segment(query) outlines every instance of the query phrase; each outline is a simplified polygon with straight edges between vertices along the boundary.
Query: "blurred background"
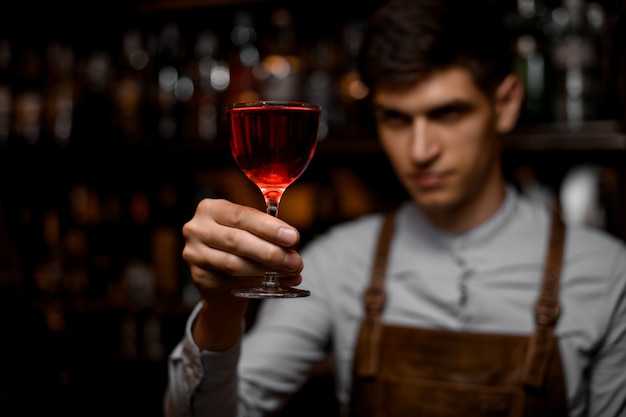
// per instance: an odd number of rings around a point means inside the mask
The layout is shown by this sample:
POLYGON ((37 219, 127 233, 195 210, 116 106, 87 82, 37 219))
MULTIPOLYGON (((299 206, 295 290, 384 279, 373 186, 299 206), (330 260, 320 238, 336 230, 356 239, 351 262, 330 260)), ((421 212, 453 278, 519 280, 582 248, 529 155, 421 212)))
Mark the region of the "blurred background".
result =
MULTIPOLYGON (((255 98, 307 100, 324 106, 317 152, 307 172, 286 191, 280 215, 300 229, 305 243, 334 223, 395 206, 405 198, 375 140, 371 118, 364 100, 366 93, 353 68, 364 19, 380 1, 334 3, 329 0, 307 3, 272 0, 150 0, 82 2, 25 0, 0 4, 0 416, 5 417, 57 412, 67 416, 160 416, 166 377, 166 356, 181 337, 187 315, 199 299, 180 256, 182 249, 181 227, 192 215, 198 201, 205 197, 223 197, 263 209, 262 195, 235 166, 228 147, 224 108, 227 103, 255 98)), ((516 71, 526 80, 527 96, 519 127, 503 141, 505 173, 520 191, 542 202, 560 201, 569 220, 599 227, 618 237, 626 238, 626 135, 624 130, 626 89, 624 0, 544 0, 498 1, 506 13, 516 71)), ((317 375, 283 415, 333 415, 332 382, 326 361, 316 371, 317 375)))

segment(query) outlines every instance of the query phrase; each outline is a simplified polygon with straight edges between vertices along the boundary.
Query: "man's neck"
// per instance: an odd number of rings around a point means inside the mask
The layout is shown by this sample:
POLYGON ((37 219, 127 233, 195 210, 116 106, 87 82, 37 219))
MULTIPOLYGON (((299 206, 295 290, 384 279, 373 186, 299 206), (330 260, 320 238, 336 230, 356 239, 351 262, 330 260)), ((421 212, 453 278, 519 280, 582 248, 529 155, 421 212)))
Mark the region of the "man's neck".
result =
POLYGON ((478 226, 486 221, 494 215, 501 207, 506 197, 506 188, 503 180, 498 184, 493 186, 491 191, 486 192, 482 197, 474 199, 470 202, 465 202, 440 210, 422 210, 426 218, 438 228, 447 232, 459 234, 464 233, 478 226))

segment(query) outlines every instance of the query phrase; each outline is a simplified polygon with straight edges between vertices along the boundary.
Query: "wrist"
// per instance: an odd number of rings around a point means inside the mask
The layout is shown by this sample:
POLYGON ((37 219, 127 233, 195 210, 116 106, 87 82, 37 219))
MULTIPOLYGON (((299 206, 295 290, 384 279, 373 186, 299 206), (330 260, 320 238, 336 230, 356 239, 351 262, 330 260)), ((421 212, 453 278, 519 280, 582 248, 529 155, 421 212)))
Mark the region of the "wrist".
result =
POLYGON ((201 350, 216 351, 223 351, 228 349, 235 345, 241 337, 242 331, 242 322, 244 319, 249 300, 245 299, 237 299, 236 302, 226 304, 220 303, 210 303, 205 300, 202 301, 202 306, 194 323, 192 329, 192 334, 194 341, 201 350))

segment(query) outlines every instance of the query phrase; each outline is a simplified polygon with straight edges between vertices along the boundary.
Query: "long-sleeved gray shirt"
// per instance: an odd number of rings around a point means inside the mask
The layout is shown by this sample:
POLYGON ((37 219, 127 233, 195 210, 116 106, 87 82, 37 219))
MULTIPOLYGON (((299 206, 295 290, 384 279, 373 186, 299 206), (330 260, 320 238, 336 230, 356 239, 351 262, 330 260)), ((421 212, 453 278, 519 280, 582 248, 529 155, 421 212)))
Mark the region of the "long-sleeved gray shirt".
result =
MULTIPOLYGON (((302 287, 311 291, 311 297, 286 300, 265 300, 253 328, 238 345, 225 352, 201 352, 191 337, 191 328, 197 309, 190 317, 182 340, 171 354, 169 364, 169 385, 165 400, 166 416, 259 416, 280 406, 286 396, 299 388, 306 380, 313 366, 330 352, 333 356, 338 400, 345 406, 349 400, 354 345, 363 313, 362 294, 368 283, 375 245, 382 219, 379 214, 373 214, 338 226, 311 242, 303 252, 304 267, 302 287)), ((391 249, 386 282, 387 296, 382 320, 388 323, 441 329, 518 334, 530 334, 534 325, 533 305, 538 293, 546 253, 550 218, 549 211, 522 198, 510 187, 504 205, 492 218, 469 232, 451 235, 432 226, 413 203, 407 203, 399 210, 391 249)), ((623 242, 595 229, 571 225, 567 230, 560 292, 561 314, 556 328, 564 369, 571 416, 626 417, 626 247, 623 242)))

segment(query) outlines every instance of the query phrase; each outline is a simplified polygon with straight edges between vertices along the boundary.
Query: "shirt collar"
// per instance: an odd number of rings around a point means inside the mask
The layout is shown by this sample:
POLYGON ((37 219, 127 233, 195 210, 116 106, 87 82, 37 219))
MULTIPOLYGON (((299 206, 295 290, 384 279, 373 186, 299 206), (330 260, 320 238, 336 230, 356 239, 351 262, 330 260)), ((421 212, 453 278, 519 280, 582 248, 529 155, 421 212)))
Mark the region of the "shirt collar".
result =
POLYGON ((462 233, 453 233, 441 230, 427 220, 421 211, 418 206, 413 203, 408 203, 401 209, 400 218, 407 222, 401 224, 400 228, 396 229, 402 234, 406 231, 411 231, 412 239, 408 236, 411 240, 416 239, 422 241, 425 239, 433 244, 442 246, 447 248, 462 241, 464 245, 475 244, 488 238, 499 232, 510 220, 514 215, 517 206, 519 202, 519 195, 516 189, 512 185, 507 185, 505 192, 505 198, 502 204, 495 214, 484 222, 470 230, 462 233))

